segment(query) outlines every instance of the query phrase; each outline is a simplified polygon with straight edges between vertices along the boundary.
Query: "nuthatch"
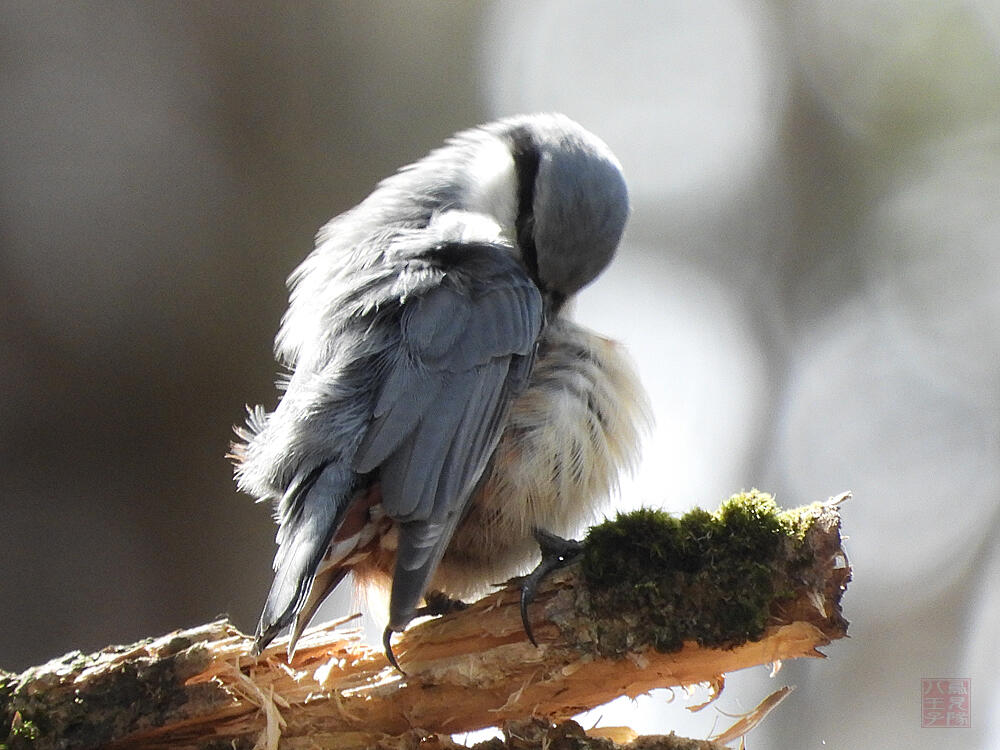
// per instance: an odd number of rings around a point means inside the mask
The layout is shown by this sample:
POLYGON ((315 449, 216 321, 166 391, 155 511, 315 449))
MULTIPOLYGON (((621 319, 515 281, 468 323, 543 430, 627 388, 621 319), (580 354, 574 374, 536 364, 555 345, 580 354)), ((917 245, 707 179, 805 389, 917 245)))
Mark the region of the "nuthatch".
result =
POLYGON ((380 183, 370 196, 320 229, 316 247, 290 277, 290 303, 276 340, 276 353, 290 368, 280 403, 271 414, 253 408, 233 450, 239 487, 261 499, 275 500, 278 529, 274 579, 256 631, 257 653, 286 625, 292 624, 288 654, 323 599, 350 571, 362 585, 391 585, 386 645, 391 634, 405 629, 429 589, 464 598, 524 569, 535 554, 537 530, 567 535, 593 516, 615 487, 619 473, 637 460, 639 430, 646 418, 646 399, 620 346, 573 323, 567 315, 567 301, 606 267, 616 250, 628 216, 627 190, 618 162, 604 143, 567 117, 555 114, 511 117, 459 133, 440 148, 380 183))

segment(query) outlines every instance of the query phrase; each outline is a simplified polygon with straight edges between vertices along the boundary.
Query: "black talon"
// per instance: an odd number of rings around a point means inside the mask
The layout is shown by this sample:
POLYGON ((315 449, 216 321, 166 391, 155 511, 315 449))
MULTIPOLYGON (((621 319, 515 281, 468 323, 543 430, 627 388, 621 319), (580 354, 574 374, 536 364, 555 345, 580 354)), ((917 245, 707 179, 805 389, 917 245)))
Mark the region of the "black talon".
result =
POLYGON ((537 647, 528 615, 528 605, 533 601, 539 585, 552 572, 570 563, 583 552, 583 544, 576 540, 567 540, 541 529, 535 529, 533 534, 540 548, 542 556, 540 563, 522 580, 520 603, 520 611, 523 627, 530 642, 537 647))
MULTIPOLYGON (((467 609, 469 605, 461 600, 455 599, 439 591, 430 591, 425 596, 425 605, 416 609, 413 617, 434 616, 439 616, 467 609)), ((389 662, 401 675, 406 676, 406 672, 401 668, 392 650, 391 641, 393 631, 388 625, 383 632, 383 644, 386 657, 389 662)))
POLYGON ((389 627, 387 626, 383 633, 383 644, 386 656, 389 662, 401 675, 406 676, 406 674, 401 668, 392 650, 391 642, 391 638, 394 631, 389 627))

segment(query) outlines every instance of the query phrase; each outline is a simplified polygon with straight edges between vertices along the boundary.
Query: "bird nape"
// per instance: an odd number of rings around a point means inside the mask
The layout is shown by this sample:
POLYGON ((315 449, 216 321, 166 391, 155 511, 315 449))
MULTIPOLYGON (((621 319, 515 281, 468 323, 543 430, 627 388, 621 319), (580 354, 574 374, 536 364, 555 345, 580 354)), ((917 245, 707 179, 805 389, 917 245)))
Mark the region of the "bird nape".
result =
POLYGON ((275 502, 278 527, 273 581, 257 630, 257 653, 289 625, 288 656, 319 605, 350 571, 361 584, 389 585, 389 612, 384 641, 388 658, 397 666, 389 644, 392 633, 402 631, 415 615, 438 611, 424 598, 431 589, 451 598, 469 596, 528 568, 537 553, 536 534, 543 543, 543 562, 524 587, 523 613, 541 576, 574 548, 553 542, 591 519, 615 488, 619 475, 637 461, 639 432, 648 420, 648 406, 628 358, 617 344, 572 322, 565 303, 605 268, 617 249, 628 215, 628 196, 620 166, 604 142, 565 116, 550 114, 511 117, 458 133, 422 159, 381 182, 360 204, 330 221, 319 233, 316 246, 290 277, 290 302, 277 337, 275 350, 289 371, 282 398, 272 413, 255 407, 233 448, 239 487, 259 499, 275 502))

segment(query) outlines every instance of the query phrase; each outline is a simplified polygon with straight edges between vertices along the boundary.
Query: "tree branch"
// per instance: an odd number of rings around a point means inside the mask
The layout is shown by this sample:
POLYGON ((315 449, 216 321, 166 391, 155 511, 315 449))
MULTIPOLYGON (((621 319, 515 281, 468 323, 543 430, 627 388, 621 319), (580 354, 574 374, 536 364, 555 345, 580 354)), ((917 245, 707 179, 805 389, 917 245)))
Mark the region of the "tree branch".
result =
MULTIPOLYGON (((358 631, 346 629, 351 618, 310 630, 301 639, 292 665, 286 664, 283 641, 271 645, 258 659, 250 656, 251 640, 225 620, 87 656, 75 652, 19 675, 0 674, 0 718, 10 729, 8 748, 158 748, 263 747, 320 748, 404 747, 424 738, 495 726, 521 727, 521 734, 508 732, 507 747, 552 746, 553 737, 561 738, 558 747, 613 747, 580 737, 575 724, 549 725, 624 695, 634 697, 657 688, 707 683, 718 693, 725 672, 791 658, 822 656, 817 648, 845 635, 848 623, 841 617, 840 600, 851 573, 841 546, 839 513, 835 502, 797 510, 796 523, 772 568, 774 580, 782 582, 771 597, 761 637, 743 642, 706 645, 686 637, 680 650, 665 653, 621 633, 644 632, 633 623, 636 614, 600 610, 601 592, 585 578, 589 560, 569 566, 546 579, 529 611, 539 647, 527 642, 520 620, 516 581, 476 602, 465 611, 421 623, 400 636, 394 647, 406 677, 390 668, 381 652, 360 643, 358 631), (516 744, 531 726, 538 744, 516 744)), ((659 620, 661 613, 646 611, 642 617, 659 620)), ((685 747, 711 748, 706 742, 685 747)))

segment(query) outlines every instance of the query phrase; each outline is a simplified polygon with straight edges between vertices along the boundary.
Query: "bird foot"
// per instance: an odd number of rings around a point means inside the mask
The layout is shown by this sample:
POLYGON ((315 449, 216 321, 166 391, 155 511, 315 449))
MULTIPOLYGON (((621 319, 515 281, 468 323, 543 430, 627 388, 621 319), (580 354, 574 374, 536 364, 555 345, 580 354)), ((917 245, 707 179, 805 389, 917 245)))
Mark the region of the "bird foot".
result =
MULTIPOLYGON (((434 616, 440 616, 465 610, 469 605, 465 602, 451 597, 440 591, 431 591, 424 595, 425 605, 416 609, 413 617, 434 616)), ((401 668, 392 650, 391 639, 394 632, 389 626, 383 631, 383 644, 386 657, 390 664, 401 674, 407 676, 401 668)))
POLYGON ((425 605, 416 609, 415 614, 416 617, 425 616, 440 616, 462 611, 468 608, 468 603, 449 596, 442 591, 428 591, 424 596, 425 605))
POLYGON ((542 558, 537 567, 521 580, 520 611, 523 627, 530 642, 537 647, 537 643, 534 637, 527 611, 528 606, 533 600, 540 584, 551 573, 573 562, 582 554, 583 546, 580 541, 564 539, 556 535, 541 529, 535 529, 533 534, 541 550, 542 558))
MULTIPOLYGON (((564 539, 556 535, 541 529, 535 529, 533 535, 541 551, 541 561, 529 574, 523 577, 521 582, 520 611, 523 627, 530 642, 537 647, 537 642, 534 636, 528 615, 528 606, 532 603, 540 585, 549 574, 575 561, 582 554, 583 546, 580 541, 564 539)), ((425 605, 415 610, 414 616, 440 616, 467 609, 469 605, 461 600, 455 599, 440 591, 431 591, 424 595, 425 605)), ((392 650, 391 639, 394 631, 387 626, 383 633, 383 644, 386 657, 390 664, 402 675, 407 675, 400 666, 392 650)))

